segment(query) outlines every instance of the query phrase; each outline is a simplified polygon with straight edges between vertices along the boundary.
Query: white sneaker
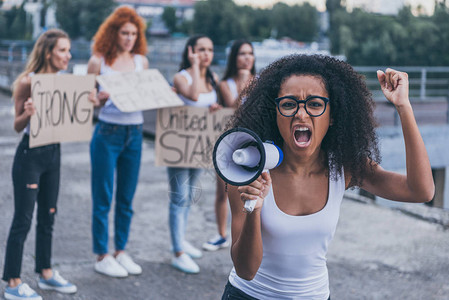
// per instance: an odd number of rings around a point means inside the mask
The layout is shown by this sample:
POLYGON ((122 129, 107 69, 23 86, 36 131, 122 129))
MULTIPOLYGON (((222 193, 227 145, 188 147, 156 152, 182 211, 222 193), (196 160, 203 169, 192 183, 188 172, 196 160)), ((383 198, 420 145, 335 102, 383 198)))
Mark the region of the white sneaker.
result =
POLYGON ((184 253, 177 257, 173 257, 172 260, 171 265, 175 268, 183 272, 190 274, 194 274, 199 273, 200 269, 199 267, 193 260, 190 256, 185 253, 184 253))
POLYGON ((119 264, 111 255, 106 255, 101 261, 97 261, 95 264, 94 268, 96 272, 112 277, 127 277, 128 273, 126 269, 119 264))
POLYGON ((131 275, 138 275, 142 273, 142 268, 132 260, 132 259, 127 253, 123 252, 120 253, 120 254, 115 257, 116 261, 131 275))
POLYGON ((7 286, 5 290, 4 295, 5 299, 12 300, 19 300, 23 299, 30 300, 42 300, 42 297, 40 296, 31 288, 25 283, 21 283, 16 287, 14 288, 7 286))
POLYGON ((196 258, 201 258, 203 254, 202 253, 199 249, 195 247, 187 241, 184 241, 183 244, 183 251, 187 254, 192 258, 198 259, 196 258))
POLYGON ((38 281, 38 285, 40 289, 45 290, 53 290, 57 291, 61 293, 71 294, 77 292, 77 287, 73 284, 69 282, 60 275, 58 271, 54 270, 53 275, 50 279, 47 280, 41 277, 38 281))
POLYGON ((217 234, 217 235, 212 238, 202 245, 202 248, 205 250, 210 251, 214 251, 219 250, 219 249, 228 247, 230 244, 228 239, 223 237, 222 236, 217 234))

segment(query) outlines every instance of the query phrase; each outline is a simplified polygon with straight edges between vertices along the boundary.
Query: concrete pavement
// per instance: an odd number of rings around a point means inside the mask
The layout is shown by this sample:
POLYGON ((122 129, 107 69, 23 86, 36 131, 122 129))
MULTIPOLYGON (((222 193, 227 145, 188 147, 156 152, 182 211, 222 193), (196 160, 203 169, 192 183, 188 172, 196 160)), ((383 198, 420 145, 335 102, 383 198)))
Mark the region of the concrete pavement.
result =
MULTIPOLYGON (((171 268, 169 262, 171 257, 168 227, 168 189, 166 169, 154 166, 154 142, 146 139, 144 145, 139 184, 134 202, 134 216, 127 250, 145 270, 141 276, 132 276, 125 279, 112 279, 98 274, 93 271, 95 257, 92 253, 90 226, 91 213, 89 143, 67 143, 62 145, 61 185, 54 236, 53 257, 54 268, 60 270, 63 275, 78 286, 78 292, 74 295, 63 295, 53 292, 46 292, 38 290, 34 271, 34 251, 35 235, 34 224, 25 245, 22 277, 46 299, 215 299, 219 299, 232 265, 228 249, 206 254, 198 262, 202 271, 197 275, 186 275, 171 268)), ((328 260, 332 299, 449 299, 449 232, 444 226, 418 219, 388 208, 348 199, 343 200, 340 219, 335 238, 329 249, 328 260)), ((11 177, 11 167, 16 146, 21 136, 12 130, 13 119, 12 104, 8 96, 0 93, 0 214, 0 270, 3 270, 5 246, 13 211, 13 203, 11 177)), ((201 197, 191 210, 187 238, 198 247, 215 232, 213 205, 214 197, 214 172, 204 172, 201 183, 201 197)), ((0 290, 3 294, 3 285, 0 290)))

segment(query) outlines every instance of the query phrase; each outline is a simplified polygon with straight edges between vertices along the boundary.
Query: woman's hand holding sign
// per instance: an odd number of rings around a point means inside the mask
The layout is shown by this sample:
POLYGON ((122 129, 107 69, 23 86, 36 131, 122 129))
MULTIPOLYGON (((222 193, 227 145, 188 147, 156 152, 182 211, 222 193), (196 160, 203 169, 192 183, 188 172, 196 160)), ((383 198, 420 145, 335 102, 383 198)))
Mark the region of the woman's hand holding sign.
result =
POLYGON ((94 88, 88 97, 89 101, 93 103, 95 107, 100 107, 104 105, 109 98, 110 94, 105 91, 101 91, 97 93, 97 88, 94 88))

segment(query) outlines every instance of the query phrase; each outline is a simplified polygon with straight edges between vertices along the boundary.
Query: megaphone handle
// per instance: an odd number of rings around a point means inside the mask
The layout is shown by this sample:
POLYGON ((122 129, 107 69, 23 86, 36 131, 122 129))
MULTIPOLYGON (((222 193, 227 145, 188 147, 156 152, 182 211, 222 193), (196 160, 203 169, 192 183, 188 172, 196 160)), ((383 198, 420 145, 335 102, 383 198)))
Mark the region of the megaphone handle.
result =
POLYGON ((254 209, 257 202, 257 200, 247 200, 246 202, 245 200, 244 209, 249 213, 251 213, 254 209))
MULTIPOLYGON (((254 209, 257 202, 257 200, 247 200, 244 205, 244 209, 249 213, 253 212, 254 209)), ((268 172, 268 169, 264 169, 263 172, 268 172)))

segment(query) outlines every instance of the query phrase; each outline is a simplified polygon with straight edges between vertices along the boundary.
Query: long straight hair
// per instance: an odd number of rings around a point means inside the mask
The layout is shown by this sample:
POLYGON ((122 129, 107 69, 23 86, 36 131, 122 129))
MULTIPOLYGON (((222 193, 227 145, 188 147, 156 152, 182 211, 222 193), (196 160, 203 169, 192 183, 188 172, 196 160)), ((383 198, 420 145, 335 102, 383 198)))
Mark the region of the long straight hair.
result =
MULTIPOLYGON (((238 53, 240 49, 243 45, 248 44, 252 49, 254 52, 253 44, 252 46, 251 42, 245 39, 239 39, 234 42, 231 47, 230 53, 228 58, 227 65, 223 78, 223 80, 228 80, 226 79, 232 78, 237 75, 238 71, 237 66, 237 59, 238 53)), ((256 74, 255 63, 255 59, 253 65, 251 69, 251 74, 254 75, 256 74)))
POLYGON ((32 72, 37 73, 47 68, 49 64, 47 57, 53 50, 57 43, 60 38, 70 39, 67 33, 59 29, 50 29, 39 36, 39 37, 35 43, 31 53, 30 53, 25 69, 16 79, 13 84, 13 94, 15 94, 18 83, 25 76, 32 72))
MULTIPOLYGON (((199 34, 191 37, 187 40, 185 47, 182 54, 182 59, 179 70, 180 71, 191 67, 191 64, 188 58, 188 50, 189 46, 193 49, 199 39, 203 38, 207 38, 210 39, 208 36, 199 34)), ((214 89, 217 90, 217 84, 215 80, 212 72, 209 67, 207 67, 206 72, 206 78, 207 82, 211 84, 214 89)))

